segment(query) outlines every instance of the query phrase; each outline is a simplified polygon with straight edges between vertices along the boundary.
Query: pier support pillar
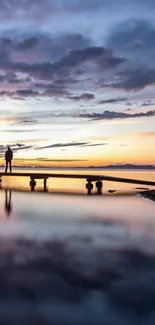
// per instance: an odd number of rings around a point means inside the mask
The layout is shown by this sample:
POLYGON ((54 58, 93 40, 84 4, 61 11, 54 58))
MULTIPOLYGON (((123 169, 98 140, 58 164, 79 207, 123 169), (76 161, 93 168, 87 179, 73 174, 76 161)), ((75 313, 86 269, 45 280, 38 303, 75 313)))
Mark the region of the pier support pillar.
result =
POLYGON ((36 182, 34 178, 30 178, 30 183, 31 191, 35 191, 36 182))
POLYGON ((44 192, 47 192, 47 178, 44 178, 44 192))
POLYGON ((100 180, 96 182, 97 194, 98 195, 102 195, 102 189, 103 185, 102 180, 101 182, 100 180))
POLYGON ((89 180, 87 180, 86 186, 87 192, 88 190, 88 195, 91 195, 91 193, 93 189, 93 185, 91 181, 89 180))

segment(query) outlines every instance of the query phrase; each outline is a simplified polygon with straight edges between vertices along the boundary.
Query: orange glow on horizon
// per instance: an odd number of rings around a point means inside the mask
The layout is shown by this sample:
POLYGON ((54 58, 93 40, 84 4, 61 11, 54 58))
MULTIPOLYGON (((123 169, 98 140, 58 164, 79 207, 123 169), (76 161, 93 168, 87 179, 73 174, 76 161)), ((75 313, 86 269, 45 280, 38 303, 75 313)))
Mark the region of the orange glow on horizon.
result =
MULTIPOLYGON (((37 166, 52 167, 80 167, 99 166, 103 166, 115 164, 147 164, 151 165, 155 164, 155 153, 154 156, 149 156, 151 155, 141 157, 137 155, 137 156, 129 154, 125 156, 127 157, 117 156, 110 156, 102 157, 92 158, 88 157, 88 159, 83 158, 79 159, 75 159, 71 160, 66 158, 62 159, 39 159, 14 159, 13 161, 13 165, 16 166, 29 166, 33 167, 37 166)), ((5 160, 1 158, 0 160, 0 164, 3 165, 5 164, 5 160)))

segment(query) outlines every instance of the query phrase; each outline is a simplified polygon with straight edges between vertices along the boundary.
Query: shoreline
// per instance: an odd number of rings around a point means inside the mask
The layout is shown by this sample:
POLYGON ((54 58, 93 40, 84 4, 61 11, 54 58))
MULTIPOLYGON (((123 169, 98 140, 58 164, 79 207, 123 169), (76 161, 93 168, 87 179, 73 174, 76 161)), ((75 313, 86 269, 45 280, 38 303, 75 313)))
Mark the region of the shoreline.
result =
POLYGON ((147 191, 139 192, 140 196, 146 199, 148 199, 155 203, 155 190, 149 190, 147 191))

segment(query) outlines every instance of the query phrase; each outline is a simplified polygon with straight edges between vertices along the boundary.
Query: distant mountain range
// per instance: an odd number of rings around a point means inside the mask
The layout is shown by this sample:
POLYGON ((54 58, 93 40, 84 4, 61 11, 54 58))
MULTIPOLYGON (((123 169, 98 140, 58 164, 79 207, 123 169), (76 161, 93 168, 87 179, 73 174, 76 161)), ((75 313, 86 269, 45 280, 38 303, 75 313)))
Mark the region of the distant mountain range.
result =
POLYGON ((153 165, 145 165, 129 164, 111 164, 113 165, 101 166, 91 166, 88 168, 95 168, 110 169, 146 169, 150 170, 151 169, 155 169, 155 166, 153 165))
MULTIPOLYGON (((106 170, 110 169, 117 170, 123 169, 124 170, 130 170, 134 169, 139 170, 155 170, 155 165, 150 165, 132 164, 114 164, 110 165, 105 165, 107 166, 102 165, 98 166, 80 167, 65 167, 59 166, 55 167, 49 166, 31 166, 27 165, 23 166, 17 166, 15 165, 12 167, 16 168, 20 168, 35 169, 41 168, 39 169, 50 169, 48 168, 55 169, 90 169, 102 169, 106 170)), ((0 165, 0 168, 4 168, 5 167, 4 165, 0 165)))

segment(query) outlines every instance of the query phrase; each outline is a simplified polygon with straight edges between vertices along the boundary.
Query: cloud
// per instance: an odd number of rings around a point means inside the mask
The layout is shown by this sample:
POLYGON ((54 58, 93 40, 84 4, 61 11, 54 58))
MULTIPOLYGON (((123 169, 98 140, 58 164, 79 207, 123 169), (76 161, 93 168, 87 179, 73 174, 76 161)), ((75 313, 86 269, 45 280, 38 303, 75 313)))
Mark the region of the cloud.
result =
POLYGON ((106 66, 108 61, 108 65, 107 68, 111 68, 119 64, 124 61, 124 59, 116 60, 118 59, 112 56, 111 52, 102 47, 92 47, 88 47, 84 49, 80 50, 72 50, 68 53, 62 56, 62 58, 53 62, 54 63, 48 62, 30 64, 17 62, 18 63, 12 62, 5 62, 6 69, 20 72, 27 73, 32 76, 44 80, 51 80, 55 76, 60 77, 63 75, 68 75, 72 72, 73 76, 77 74, 76 68, 82 64, 94 60, 99 70, 101 67, 101 63, 98 59, 102 60, 102 65, 104 60, 106 66), (75 70, 73 74, 73 69, 75 70))
POLYGON ((145 88, 146 86, 153 85, 155 82, 155 69, 145 69, 139 70, 141 69, 137 70, 136 70, 124 72, 124 76, 127 77, 127 80, 119 84, 118 82, 117 87, 117 88, 121 88, 121 87, 127 90, 139 90, 145 88))
POLYGON ((51 85, 43 86, 44 93, 43 91, 42 96, 52 97, 56 96, 54 97, 59 97, 68 96, 69 94, 69 93, 66 89, 64 85, 53 85, 55 84, 51 85))
POLYGON ((34 36, 34 37, 27 38, 23 40, 17 44, 17 49, 19 50, 23 50, 21 51, 25 50, 28 50, 34 48, 39 42, 39 38, 34 36))
MULTIPOLYGON (((0 40, 0 55, 1 59, 0 66, 4 68, 8 72, 15 72, 36 73, 40 68, 40 72, 45 69, 52 69, 54 73, 59 68, 75 66, 87 60, 95 58, 99 56, 104 50, 101 48, 91 47, 91 41, 86 37, 81 34, 75 33, 67 33, 69 34, 62 33, 62 35, 53 37, 48 33, 44 32, 38 34, 34 33, 29 36, 26 36, 26 32, 23 31, 21 32, 13 30, 8 32, 8 37, 6 32, 5 34, 6 36, 1 35, 0 40)), ((47 74, 47 71, 43 72, 47 74)))
POLYGON ((16 124, 32 124, 37 123, 37 120, 33 119, 28 119, 24 120, 16 121, 15 125, 16 124))
POLYGON ((61 148, 76 147, 95 147, 107 145, 109 143, 99 143, 83 142, 72 142, 70 143, 58 143, 46 146, 40 147, 36 147, 35 150, 39 150, 53 148, 61 148))
POLYGON ((108 145, 108 143, 95 143, 96 144, 93 143, 91 144, 82 145, 81 147, 95 147, 108 145))
POLYGON ((15 94, 16 95, 23 97, 31 97, 32 95, 32 97, 40 95, 39 94, 39 92, 28 89, 19 89, 21 90, 17 90, 15 94))
POLYGON ((18 143, 14 144, 10 144, 4 145, 0 145, 0 154, 3 155, 4 155, 4 154, 7 149, 9 145, 13 151, 14 152, 18 152, 18 151, 31 149, 34 147, 31 145, 26 145, 21 143, 18 143))
MULTIPOLYGON (((51 97, 58 96, 58 97, 69 96, 69 92, 68 88, 78 83, 78 90, 82 89, 82 80, 84 75, 87 75, 87 81, 90 72, 92 74, 90 79, 93 84, 95 76, 99 74, 101 70, 110 69, 119 66, 125 59, 119 56, 115 56, 112 51, 102 46, 96 46, 95 43, 86 36, 79 33, 64 33, 56 35, 52 35, 48 32, 21 31, 12 29, 14 30, 7 32, 2 31, 0 37, 0 68, 5 74, 0 76, 0 82, 3 83, 7 82, 10 88, 5 95, 6 96, 14 97, 14 88, 13 84, 16 84, 16 90, 17 92, 16 99, 22 99, 27 96, 26 91, 31 95, 27 88, 31 87, 32 97, 36 95, 51 97), (25 93, 21 97, 21 88, 25 89, 25 93), (40 89, 41 94, 37 93, 40 89)), ((70 96, 72 100, 89 100, 94 99, 93 95, 88 92, 81 95, 75 94, 74 96, 70 96)))
POLYGON ((7 97, 13 99, 20 100, 24 100, 24 99, 29 97, 33 98, 40 97, 59 97, 68 96, 69 94, 65 87, 58 87, 54 86, 50 87, 42 85, 43 89, 40 89, 40 91, 35 90, 31 89, 20 89, 16 91, 0 91, 0 97, 7 97))
POLYGON ((123 98, 115 98, 104 100, 100 100, 98 103, 99 105, 104 104, 113 104, 121 102, 124 102, 128 100, 129 99, 125 97, 123 98))
POLYGON ((76 101, 84 100, 87 101, 95 99, 95 95, 90 93, 84 93, 78 96, 73 96, 67 97, 70 99, 76 101))
POLYGON ((141 20, 137 19, 131 19, 123 21, 114 27, 112 32, 109 34, 108 39, 107 45, 118 51, 118 52, 123 54, 123 53, 129 57, 137 57, 139 63, 140 61, 149 63, 150 58, 152 57, 153 59, 153 54, 155 49, 155 45, 154 41, 155 37, 155 28, 153 24, 149 21, 142 19, 141 20), (147 57, 146 55, 147 52, 147 57))
POLYGON ((66 55, 57 63, 55 65, 57 66, 58 64, 60 68, 65 67, 74 67, 87 61, 91 60, 100 59, 99 63, 101 66, 101 63, 105 62, 105 66, 108 61, 108 67, 111 67, 116 66, 122 62, 124 62, 124 59, 122 58, 113 57, 113 54, 108 50, 103 47, 97 47, 93 46, 95 47, 88 47, 82 50, 72 51, 71 51, 66 55))
POLYGON ((0 76, 0 83, 7 83, 11 85, 12 88, 12 84, 16 84, 29 83, 31 82, 31 78, 27 76, 27 77, 24 78, 13 72, 8 72, 10 73, 2 74, 0 76))
POLYGON ((69 147, 73 147, 85 145, 89 144, 89 142, 73 142, 69 143, 57 143, 46 146, 41 147, 37 147, 36 150, 39 150, 51 148, 58 148, 69 147))
POLYGON ((108 34, 107 39, 106 46, 112 48, 114 53, 118 56, 123 56, 127 59, 124 64, 115 75, 108 84, 103 84, 103 88, 105 86, 118 89, 122 89, 128 91, 136 91, 141 90, 150 85, 154 85, 155 81, 155 63, 154 59, 155 45, 154 38, 155 40, 155 27, 150 20, 134 18, 123 21, 113 26, 112 31, 108 34))
POLYGON ((20 89, 14 92, 15 91, 0 91, 0 97, 8 97, 14 99, 12 98, 16 99, 20 99, 28 97, 32 97, 41 96, 41 94, 39 92, 31 90, 32 89, 20 89))
POLYGON ((135 69, 131 68, 132 69, 125 70, 120 73, 117 81, 113 82, 104 83, 99 86, 102 88, 109 88, 120 89, 128 91, 136 91, 141 90, 148 86, 153 85, 155 84, 155 69, 153 68, 150 69, 144 68, 135 69))
POLYGON ((49 62, 52 60, 57 60, 74 50, 74 51, 83 50, 93 44, 91 40, 86 36, 85 36, 80 33, 72 32, 67 32, 69 33, 63 31, 57 35, 47 31, 31 31, 28 29, 20 31, 18 27, 18 29, 9 31, 2 31, 0 34, 0 49, 3 53, 7 53, 9 57, 16 61, 22 61, 26 60, 27 63, 36 62, 49 62))
POLYGON ((28 58, 34 62, 48 62, 59 59, 66 54, 73 50, 81 50, 91 45, 91 40, 83 35, 79 33, 71 33, 73 32, 66 33, 64 32, 60 35, 52 35, 48 32, 34 32, 29 35, 28 32, 22 33, 22 37, 19 32, 16 32, 16 41, 14 38, 14 31, 11 36, 12 36, 10 46, 9 48, 12 54, 13 53, 12 57, 15 58, 17 57, 22 58, 28 58), (20 57, 19 54, 19 49, 20 51, 20 57))
POLYGON ((134 118, 147 117, 151 117, 155 116, 155 110, 151 110, 146 112, 135 113, 131 114, 122 112, 118 112, 106 110, 102 113, 88 113, 80 114, 76 117, 83 118, 94 120, 106 120, 123 119, 134 118))
POLYGON ((141 106, 144 107, 155 105, 155 102, 151 100, 147 100, 143 101, 143 102, 141 106))
POLYGON ((86 161, 88 160, 82 159, 54 159, 42 158, 38 158, 35 160, 37 160, 45 162, 77 162, 86 161))

